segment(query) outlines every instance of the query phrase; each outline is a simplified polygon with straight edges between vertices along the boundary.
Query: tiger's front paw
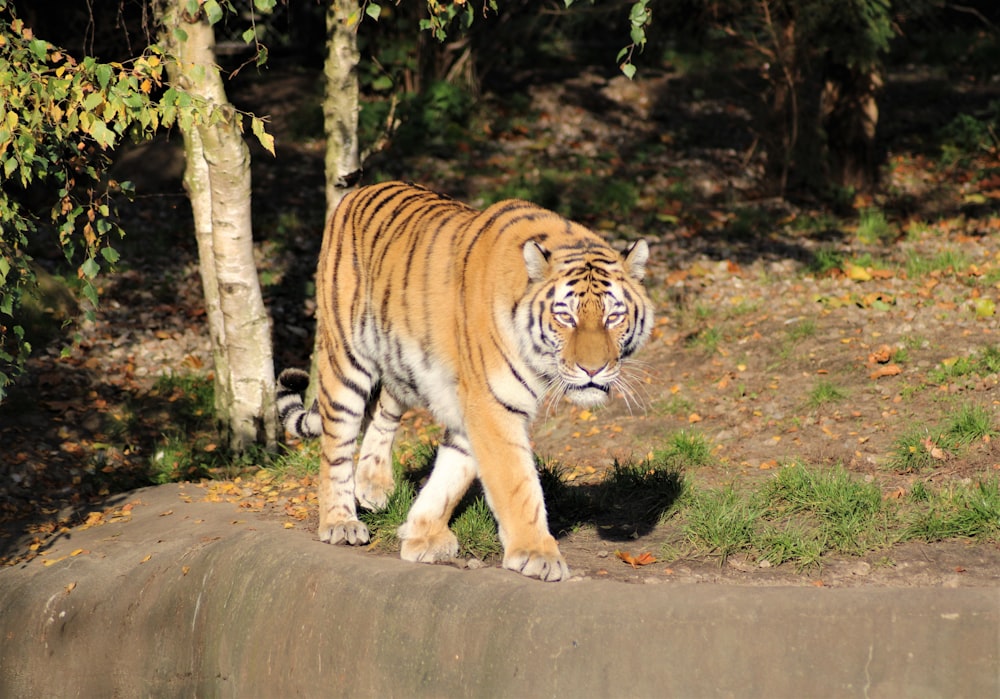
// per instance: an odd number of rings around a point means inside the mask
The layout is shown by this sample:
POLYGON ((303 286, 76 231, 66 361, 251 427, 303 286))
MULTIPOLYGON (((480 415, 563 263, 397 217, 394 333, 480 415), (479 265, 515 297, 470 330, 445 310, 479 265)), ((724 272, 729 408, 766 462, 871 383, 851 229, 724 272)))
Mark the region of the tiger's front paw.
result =
POLYGON ((570 578, 570 571, 562 556, 553 542, 552 550, 514 549, 506 551, 503 560, 503 567, 520 573, 528 577, 535 578, 548 582, 562 581, 570 578))
POLYGON ((326 524, 321 524, 318 532, 321 542, 333 544, 346 543, 350 545, 361 545, 369 542, 370 536, 366 525, 358 520, 354 519, 345 521, 326 524))
POLYGON ((400 555, 403 560, 414 562, 431 563, 454 560, 458 553, 458 542, 456 537, 447 527, 431 533, 422 533, 417 531, 418 528, 406 522, 398 531, 398 535, 401 541, 401 550, 400 555))

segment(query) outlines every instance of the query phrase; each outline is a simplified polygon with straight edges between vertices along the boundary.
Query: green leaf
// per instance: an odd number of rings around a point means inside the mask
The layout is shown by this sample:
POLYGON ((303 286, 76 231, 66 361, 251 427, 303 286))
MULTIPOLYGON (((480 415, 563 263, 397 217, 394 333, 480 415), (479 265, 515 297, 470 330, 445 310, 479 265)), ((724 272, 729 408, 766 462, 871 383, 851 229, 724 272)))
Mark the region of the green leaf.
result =
POLYGON ((242 36, 243 42, 249 44, 256 40, 256 32, 254 28, 250 28, 243 32, 242 36))
POLYGON ((83 109, 88 112, 92 112, 104 101, 105 97, 102 93, 94 92, 87 95, 82 102, 83 109))
POLYGON ((623 74, 630 80, 632 80, 636 72, 636 66, 630 62, 620 65, 620 69, 623 74))
POLYGON ((259 11, 265 13, 271 13, 276 5, 276 0, 254 0, 254 7, 259 11))
POLYGON ((265 131, 264 122, 258 117, 251 118, 251 130, 262 146, 273 156, 275 155, 274 146, 274 140, 273 136, 265 131))
POLYGON ((92 279, 96 277, 100 270, 99 265, 93 257, 89 257, 81 266, 81 271, 86 279, 92 279))
POLYGON ((29 48, 38 61, 45 62, 47 58, 47 52, 48 44, 46 41, 39 39, 34 39, 29 42, 29 48))
POLYGON ((386 75, 382 75, 375 79, 371 84, 371 89, 377 91, 384 91, 391 90, 394 84, 392 78, 386 75))
POLYGON ((95 68, 95 73, 99 84, 102 89, 106 89, 110 81, 113 74, 113 70, 109 64, 100 64, 95 68))
POLYGON ((203 7, 208 21, 210 25, 215 25, 223 16, 223 11, 217 0, 205 0, 203 7))
POLYGON ((107 262, 114 264, 118 262, 120 258, 118 251, 111 247, 105 247, 101 249, 101 253, 107 262))
POLYGON ((373 2, 369 2, 365 8, 365 13, 371 18, 376 21, 378 21, 380 17, 381 13, 381 7, 377 4, 373 2))
POLYGON ((92 283, 88 282, 83 285, 82 290, 83 295, 90 301, 93 306, 98 306, 99 304, 98 296, 96 288, 92 283))

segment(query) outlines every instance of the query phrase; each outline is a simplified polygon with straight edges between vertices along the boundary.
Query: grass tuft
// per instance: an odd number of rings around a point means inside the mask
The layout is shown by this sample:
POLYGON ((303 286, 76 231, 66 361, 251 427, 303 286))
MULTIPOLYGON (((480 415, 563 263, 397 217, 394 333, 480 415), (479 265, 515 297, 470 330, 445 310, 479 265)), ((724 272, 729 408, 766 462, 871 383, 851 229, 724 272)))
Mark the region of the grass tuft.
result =
POLYGON ((812 408, 816 409, 828 404, 840 401, 847 397, 847 393, 827 379, 821 379, 813 388, 810 392, 808 398, 808 405, 812 408))
POLYGON ((663 449, 654 451, 653 461, 661 467, 698 467, 710 465, 714 460, 712 456, 712 445, 702 434, 685 430, 681 430, 670 435, 667 440, 667 446, 663 449))

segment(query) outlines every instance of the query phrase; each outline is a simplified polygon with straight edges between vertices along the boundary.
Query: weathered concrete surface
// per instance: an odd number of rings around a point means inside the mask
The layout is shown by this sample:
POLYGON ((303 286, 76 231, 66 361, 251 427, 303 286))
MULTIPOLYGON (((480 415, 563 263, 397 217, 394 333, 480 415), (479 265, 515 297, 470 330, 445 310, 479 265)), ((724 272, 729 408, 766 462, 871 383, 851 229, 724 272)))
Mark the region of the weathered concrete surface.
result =
POLYGON ((319 544, 308 534, 239 512, 233 505, 182 501, 177 485, 136 492, 131 522, 99 525, 62 539, 41 559, 0 571, 0 697, 293 697, 297 696, 612 697, 1000 697, 1000 589, 889 589, 743 588, 732 586, 625 585, 601 580, 543 585, 497 569, 465 571, 443 566, 419 566, 359 551, 319 544))

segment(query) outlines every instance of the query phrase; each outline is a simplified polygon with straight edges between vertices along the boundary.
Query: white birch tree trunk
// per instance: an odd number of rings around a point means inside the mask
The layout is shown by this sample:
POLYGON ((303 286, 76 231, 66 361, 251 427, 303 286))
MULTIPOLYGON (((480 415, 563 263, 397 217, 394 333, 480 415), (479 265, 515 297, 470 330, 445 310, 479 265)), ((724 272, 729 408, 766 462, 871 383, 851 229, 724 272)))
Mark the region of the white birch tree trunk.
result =
MULTIPOLYGON (((358 141, 359 90, 357 71, 360 55, 357 44, 357 23, 361 20, 358 0, 328 0, 326 16, 327 40, 327 52, 324 64, 325 94, 323 106, 326 143, 325 156, 325 188, 326 210, 325 221, 329 221, 340 200, 359 183, 362 174, 358 141), (354 23, 350 18, 353 13, 354 23)), ((310 372, 310 382, 306 397, 307 403, 311 403, 318 389, 318 369, 316 359, 319 336, 318 321, 310 372)))
POLYGON ((274 373, 269 319, 262 298, 253 252, 251 206, 250 153, 238 127, 236 111, 227 100, 214 53, 214 30, 204 17, 191 18, 180 11, 179 0, 168 0, 164 8, 164 39, 175 60, 170 66, 172 82, 205 104, 191 123, 181 123, 187 157, 185 185, 192 203, 215 367, 216 410, 220 429, 230 448, 240 454, 256 443, 270 449, 275 446, 277 423, 274 404, 274 373))
POLYGON ((358 0, 329 0, 326 16, 327 38, 327 54, 324 64, 325 87, 324 112, 324 127, 326 138, 325 167, 326 219, 328 221, 339 201, 359 182, 361 175, 358 140, 359 89, 357 71, 359 59, 356 27, 348 22, 352 12, 356 17, 360 13, 358 0))

